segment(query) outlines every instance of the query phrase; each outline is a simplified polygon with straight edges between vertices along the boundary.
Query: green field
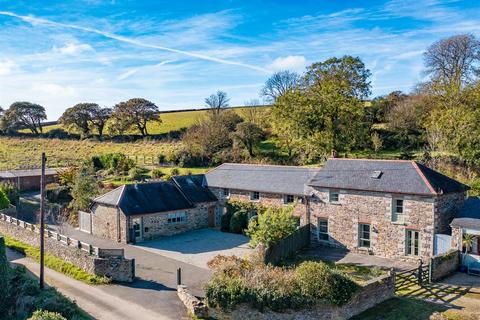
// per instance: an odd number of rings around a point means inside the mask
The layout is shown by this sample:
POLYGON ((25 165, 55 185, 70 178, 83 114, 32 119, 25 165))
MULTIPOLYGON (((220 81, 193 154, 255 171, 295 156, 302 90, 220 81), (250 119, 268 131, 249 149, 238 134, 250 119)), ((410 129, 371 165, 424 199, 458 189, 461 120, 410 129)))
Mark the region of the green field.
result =
POLYGON ((174 143, 170 143, 154 141, 141 141, 125 143, 106 142, 85 140, 68 140, 36 138, 0 137, 0 170, 31 167, 39 167, 40 163, 40 157, 42 152, 46 153, 49 167, 65 167, 79 162, 91 156, 96 155, 119 152, 123 153, 131 157, 141 165, 147 165, 155 163, 159 154, 164 154, 182 145, 178 142, 174 143))

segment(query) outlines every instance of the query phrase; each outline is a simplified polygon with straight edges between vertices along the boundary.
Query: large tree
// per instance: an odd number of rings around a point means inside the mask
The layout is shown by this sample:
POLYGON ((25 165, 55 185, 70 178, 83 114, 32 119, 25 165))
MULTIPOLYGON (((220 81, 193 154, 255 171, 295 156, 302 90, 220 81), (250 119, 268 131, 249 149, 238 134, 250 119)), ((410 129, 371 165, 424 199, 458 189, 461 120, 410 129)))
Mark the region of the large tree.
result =
POLYGON ((294 72, 286 70, 275 72, 270 78, 268 78, 260 92, 260 95, 267 101, 272 103, 275 102, 278 97, 296 88, 300 85, 301 79, 300 75, 294 72))
POLYGON ((431 75, 432 80, 444 86, 448 90, 459 92, 463 85, 472 81, 478 77, 480 69, 480 42, 472 34, 465 34, 461 35, 456 35, 448 38, 442 39, 434 43, 428 48, 424 54, 426 69, 427 74, 431 75))
POLYGON ((38 134, 42 132, 42 121, 47 119, 45 108, 40 105, 28 102, 14 102, 5 113, 3 117, 3 124, 6 128, 10 129, 27 128, 34 134, 38 134))
POLYGON ((115 120, 115 124, 124 130, 132 129, 136 128, 140 132, 142 136, 148 136, 147 123, 151 121, 161 123, 161 120, 158 107, 154 103, 142 98, 134 98, 127 101, 118 103, 114 107, 113 116, 115 120))
POLYGON ((230 98, 229 100, 227 93, 223 91, 217 91, 216 93, 209 96, 209 97, 205 98, 205 105, 215 114, 219 114, 221 110, 228 107, 230 98))
MULTIPOLYGON (((273 109, 273 120, 277 125, 273 126, 282 130, 288 129, 291 133, 286 137, 290 142, 295 141, 302 154, 307 158, 301 161, 313 161, 320 156, 325 156, 331 149, 344 150, 365 147, 369 142, 368 133, 369 125, 366 120, 363 100, 370 94, 370 84, 368 80, 370 73, 359 58, 345 56, 341 58, 332 58, 320 63, 315 63, 308 68, 303 81, 305 86, 288 92, 277 99, 273 109)), ((280 138, 280 132, 276 132, 280 138)))
POLYGON ((253 157, 254 155, 254 149, 261 141, 264 136, 263 130, 257 125, 251 122, 242 122, 236 125, 236 130, 234 136, 247 150, 250 156, 253 157))
POLYGON ((80 131, 84 136, 88 136, 90 133, 93 114, 93 109, 99 108, 98 104, 94 103, 79 103, 74 106, 66 109, 58 121, 66 127, 74 128, 80 131))
POLYGON ((113 111, 111 108, 106 107, 104 108, 98 107, 93 110, 92 117, 92 124, 96 129, 100 137, 103 135, 103 132, 105 128, 107 121, 111 118, 113 111))

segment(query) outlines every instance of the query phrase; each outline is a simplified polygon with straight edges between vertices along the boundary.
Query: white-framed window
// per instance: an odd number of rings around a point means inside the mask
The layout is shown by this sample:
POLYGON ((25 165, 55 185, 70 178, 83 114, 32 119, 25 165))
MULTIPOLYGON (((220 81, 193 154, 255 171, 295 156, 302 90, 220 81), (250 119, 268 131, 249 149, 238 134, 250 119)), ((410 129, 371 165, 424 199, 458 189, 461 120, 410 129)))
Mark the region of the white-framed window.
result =
POLYGON ((328 226, 328 219, 322 218, 318 218, 318 223, 317 221, 318 229, 318 240, 321 241, 329 241, 328 226))
POLYGON ((392 207, 391 218, 392 222, 399 223, 404 223, 405 219, 404 210, 404 200, 402 199, 392 199, 392 207))
POLYGON ((369 248, 371 243, 371 231, 370 233, 371 228, 370 224, 364 224, 362 223, 358 225, 358 239, 359 247, 362 247, 369 248))
POLYGON ((295 196, 293 195, 285 195, 284 194, 283 199, 284 204, 290 204, 295 202, 295 196))
POLYGON ((186 222, 187 217, 185 212, 179 212, 177 213, 171 213, 167 215, 167 223, 169 224, 182 223, 186 222))
POLYGON ((338 203, 339 201, 339 195, 340 195, 338 191, 330 190, 329 193, 329 202, 332 203, 338 203))
POLYGON ((230 189, 226 188, 223 188, 222 190, 222 194, 224 198, 229 198, 230 196, 230 189))
POLYGON ((260 198, 260 193, 257 191, 252 191, 254 192, 250 192, 250 200, 253 201, 258 201, 260 198))
POLYGON ((407 228, 405 238, 406 236, 405 246, 406 244, 405 253, 408 256, 419 256, 420 242, 420 232, 415 230, 408 230, 407 228))

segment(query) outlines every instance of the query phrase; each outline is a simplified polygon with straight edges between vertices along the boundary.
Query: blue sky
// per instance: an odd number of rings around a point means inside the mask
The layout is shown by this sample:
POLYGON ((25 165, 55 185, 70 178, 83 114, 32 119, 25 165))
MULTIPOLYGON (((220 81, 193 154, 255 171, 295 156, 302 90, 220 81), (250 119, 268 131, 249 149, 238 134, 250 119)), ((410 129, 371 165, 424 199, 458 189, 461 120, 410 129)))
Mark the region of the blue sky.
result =
POLYGON ((373 96, 396 90, 408 91, 422 79, 422 53, 429 44, 443 37, 463 33, 471 33, 480 37, 480 1, 430 0, 391 0, 387 1, 367 0, 268 1, 264 0, 248 1, 225 0, 167 1, 80 0, 74 1, 14 1, 0 0, 0 105, 6 108, 14 101, 25 100, 39 103, 46 107, 50 121, 58 118, 64 109, 78 102, 96 102, 107 107, 131 97, 144 97, 154 102, 163 110, 202 107, 204 98, 219 89, 226 91, 231 98, 231 105, 239 105, 256 98, 262 85, 273 71, 287 69, 303 72, 308 64, 334 56, 349 55, 359 56, 371 71, 373 96))

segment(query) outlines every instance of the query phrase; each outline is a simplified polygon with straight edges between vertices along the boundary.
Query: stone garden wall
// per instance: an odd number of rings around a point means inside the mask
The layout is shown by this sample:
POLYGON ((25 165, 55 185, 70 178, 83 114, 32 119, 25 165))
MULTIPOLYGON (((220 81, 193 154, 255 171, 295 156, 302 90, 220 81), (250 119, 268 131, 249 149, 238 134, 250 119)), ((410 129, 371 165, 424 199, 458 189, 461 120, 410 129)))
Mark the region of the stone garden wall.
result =
POLYGON ((395 288, 394 276, 390 274, 372 280, 360 289, 352 298, 349 302, 342 306, 324 305, 320 305, 310 309, 302 310, 290 310, 281 313, 268 310, 261 312, 244 304, 229 312, 221 311, 214 309, 209 311, 218 319, 247 320, 247 319, 268 320, 337 320, 348 319, 394 296, 395 288))
POLYGON ((453 273, 459 269, 461 258, 461 252, 458 250, 451 250, 445 253, 435 256, 430 259, 430 279, 434 282, 439 280, 453 273))
MULTIPOLYGON (((135 275, 134 259, 125 259, 123 252, 115 251, 113 255, 111 250, 101 249, 54 232, 46 231, 45 244, 45 251, 50 254, 73 264, 89 273, 99 276, 106 276, 115 281, 126 282, 133 282, 135 275)), ((19 241, 34 247, 39 247, 40 237, 39 227, 11 217, 4 214, 0 214, 0 234, 12 237, 19 241)))

